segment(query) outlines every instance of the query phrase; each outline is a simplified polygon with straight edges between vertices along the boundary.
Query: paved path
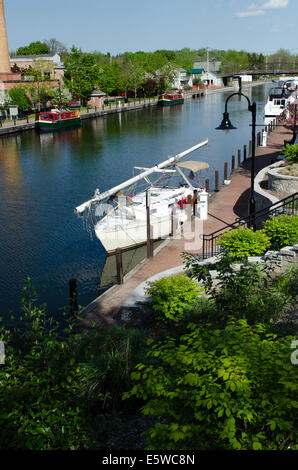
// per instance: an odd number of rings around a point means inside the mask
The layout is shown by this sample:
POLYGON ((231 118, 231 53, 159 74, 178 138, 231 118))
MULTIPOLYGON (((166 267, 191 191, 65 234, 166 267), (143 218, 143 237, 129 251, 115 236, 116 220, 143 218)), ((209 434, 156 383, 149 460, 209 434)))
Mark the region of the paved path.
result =
MULTIPOLYGON (((146 260, 129 274, 126 276, 124 284, 115 286, 94 301, 81 312, 82 324, 87 327, 92 322, 94 322, 100 327, 104 328, 114 324, 116 315, 122 303, 134 290, 137 286, 152 276, 163 271, 174 268, 181 265, 183 261, 180 254, 185 250, 185 239, 171 240, 152 260, 146 260)), ((222 228, 226 224, 234 222, 236 217, 244 217, 248 215, 248 207, 250 183, 250 157, 240 168, 235 170, 231 176, 231 183, 228 185, 223 185, 218 192, 212 195, 209 202, 209 213, 208 220, 204 222, 203 232, 207 234, 222 228)), ((267 147, 258 147, 256 150, 256 173, 274 161, 281 151, 285 139, 289 139, 291 135, 290 131, 283 127, 278 127, 268 136, 267 147)))

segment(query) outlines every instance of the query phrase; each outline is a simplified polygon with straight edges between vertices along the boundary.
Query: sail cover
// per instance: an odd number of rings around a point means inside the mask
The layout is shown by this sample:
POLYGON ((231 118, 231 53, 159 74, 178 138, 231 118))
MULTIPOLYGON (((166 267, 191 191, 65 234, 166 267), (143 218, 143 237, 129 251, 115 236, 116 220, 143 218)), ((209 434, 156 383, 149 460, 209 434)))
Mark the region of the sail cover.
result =
POLYGON ((189 169, 194 172, 200 171, 200 170, 209 168, 209 164, 205 162, 199 161, 184 161, 186 162, 182 162, 176 163, 177 166, 181 168, 189 169))

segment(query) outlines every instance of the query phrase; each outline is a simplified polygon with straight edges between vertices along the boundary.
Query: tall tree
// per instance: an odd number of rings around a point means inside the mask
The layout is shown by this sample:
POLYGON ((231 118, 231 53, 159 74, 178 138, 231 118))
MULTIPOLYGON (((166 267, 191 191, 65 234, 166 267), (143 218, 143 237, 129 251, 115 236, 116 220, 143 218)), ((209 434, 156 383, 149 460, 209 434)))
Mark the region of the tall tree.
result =
POLYGON ((31 108, 31 101, 28 96, 26 92, 23 88, 19 87, 14 87, 9 90, 9 96, 13 104, 17 105, 18 107, 21 111, 25 111, 31 108))
POLYGON ((109 95, 117 95, 122 92, 126 86, 126 82, 122 66, 115 62, 115 63, 105 65, 101 68, 99 76, 99 86, 102 91, 109 95))
POLYGON ((33 102, 35 102, 38 110, 40 110, 41 106, 45 106, 47 101, 54 96, 53 87, 47 83, 46 83, 51 73, 52 67, 53 69, 53 64, 48 61, 44 60, 34 60, 34 67, 35 68, 31 67, 23 71, 26 76, 30 77, 30 81, 28 81, 28 90, 32 98, 33 102))
POLYGON ((145 75, 145 71, 143 67, 136 62, 131 60, 126 63, 125 63, 123 67, 125 79, 126 88, 131 89, 134 91, 134 95, 136 98, 137 94, 137 91, 138 87, 142 85, 145 81, 146 80, 145 75))
POLYGON ((64 64, 65 68, 64 82, 66 86, 74 96, 78 97, 82 102, 83 105, 85 105, 94 89, 99 84, 100 74, 100 68, 96 63, 95 55, 90 53, 85 53, 73 46, 70 53, 67 57, 64 64))
POLYGON ((24 46, 17 49, 16 54, 17 55, 40 55, 49 54, 50 52, 48 45, 39 41, 37 41, 29 44, 29 46, 24 46))
POLYGON ((52 39, 46 40, 44 41, 44 45, 45 43, 49 49, 49 52, 52 54, 58 54, 63 58, 64 58, 68 51, 67 47, 62 43, 56 39, 54 38, 50 38, 52 39))

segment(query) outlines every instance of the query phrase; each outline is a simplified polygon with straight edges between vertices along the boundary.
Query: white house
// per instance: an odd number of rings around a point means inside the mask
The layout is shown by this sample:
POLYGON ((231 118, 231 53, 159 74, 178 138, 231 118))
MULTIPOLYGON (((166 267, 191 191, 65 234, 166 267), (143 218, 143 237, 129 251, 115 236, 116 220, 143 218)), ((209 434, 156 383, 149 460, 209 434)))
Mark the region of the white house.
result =
POLYGON ((204 84, 210 86, 223 86, 223 82, 222 80, 216 73, 212 72, 205 72, 201 75, 201 79, 204 84))
POLYGON ((240 76, 242 80, 242 82, 252 82, 252 75, 240 75, 240 76))
POLYGON ((192 74, 186 71, 185 69, 181 68, 177 71, 177 73, 175 79, 172 85, 173 88, 177 88, 192 87, 193 85, 193 81, 192 74))

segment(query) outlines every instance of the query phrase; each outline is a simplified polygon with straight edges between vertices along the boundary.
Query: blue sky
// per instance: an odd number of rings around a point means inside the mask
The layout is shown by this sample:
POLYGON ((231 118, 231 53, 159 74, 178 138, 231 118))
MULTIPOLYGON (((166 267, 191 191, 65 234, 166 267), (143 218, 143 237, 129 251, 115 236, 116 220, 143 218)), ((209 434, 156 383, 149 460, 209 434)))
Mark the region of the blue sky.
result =
POLYGON ((50 0, 4 0, 8 32, 9 50, 15 50, 18 46, 26 45, 33 41, 48 39, 54 37, 70 48, 73 44, 85 51, 97 50, 105 53, 110 51, 113 55, 126 51, 153 51, 160 48, 175 49, 208 47, 218 49, 242 49, 253 52, 271 53, 283 47, 298 55, 298 45, 295 40, 297 28, 298 12, 298 0, 147 0, 50 0))

